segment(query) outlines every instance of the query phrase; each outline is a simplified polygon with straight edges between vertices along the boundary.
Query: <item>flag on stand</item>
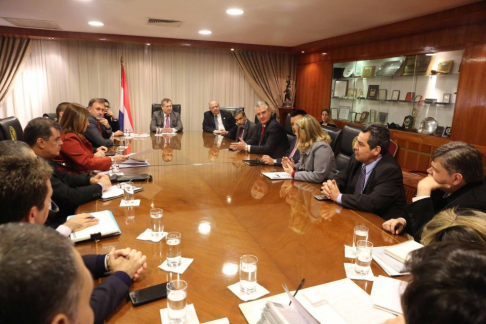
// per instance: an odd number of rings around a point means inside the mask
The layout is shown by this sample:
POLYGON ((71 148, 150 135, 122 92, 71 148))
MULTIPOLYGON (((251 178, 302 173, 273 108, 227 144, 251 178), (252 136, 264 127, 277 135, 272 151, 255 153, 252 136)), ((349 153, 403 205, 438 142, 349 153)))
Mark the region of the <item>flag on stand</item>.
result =
POLYGON ((130 106, 128 87, 123 63, 123 57, 121 57, 121 97, 119 114, 119 118, 120 130, 124 132, 128 131, 133 132, 133 124, 131 111, 130 106))

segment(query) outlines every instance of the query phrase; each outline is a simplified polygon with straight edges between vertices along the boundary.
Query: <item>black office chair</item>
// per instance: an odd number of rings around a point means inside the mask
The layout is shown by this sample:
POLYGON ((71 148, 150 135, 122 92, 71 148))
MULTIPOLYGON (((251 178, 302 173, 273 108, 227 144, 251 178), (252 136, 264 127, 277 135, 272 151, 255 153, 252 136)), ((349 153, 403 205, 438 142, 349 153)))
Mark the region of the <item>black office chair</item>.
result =
POLYGON ((330 145, 335 155, 338 153, 340 137, 342 130, 336 127, 325 126, 321 126, 323 130, 327 132, 331 138, 331 140, 332 140, 330 145))
POLYGON ((291 119, 290 114, 287 114, 285 124, 285 128, 284 128, 287 134, 294 135, 291 124, 291 119))
POLYGON ((293 135, 287 134, 288 141, 289 145, 289 147, 292 147, 293 140, 295 139, 295 135, 293 135))
POLYGON ((23 141, 23 130, 21 125, 19 121, 16 117, 6 117, 8 118, 0 119, 0 129, 1 137, 5 140, 16 140, 23 141))
POLYGON ((348 166, 351 156, 354 152, 353 148, 358 135, 361 131, 361 128, 353 126, 346 125, 343 129, 340 135, 339 153, 336 157, 336 166, 339 171, 344 170, 348 166))
MULTIPOLYGON (((154 112, 162 110, 161 109, 161 104, 153 103, 152 106, 152 117, 154 112)), ((172 107, 174 112, 181 114, 181 104, 173 104, 172 107)))
POLYGON ((58 122, 57 115, 56 113, 44 113, 43 116, 44 118, 48 118, 56 122, 58 122))
POLYGON ((233 117, 234 117, 237 111, 243 111, 244 113, 244 107, 220 107, 220 110, 223 110, 231 113, 233 117))

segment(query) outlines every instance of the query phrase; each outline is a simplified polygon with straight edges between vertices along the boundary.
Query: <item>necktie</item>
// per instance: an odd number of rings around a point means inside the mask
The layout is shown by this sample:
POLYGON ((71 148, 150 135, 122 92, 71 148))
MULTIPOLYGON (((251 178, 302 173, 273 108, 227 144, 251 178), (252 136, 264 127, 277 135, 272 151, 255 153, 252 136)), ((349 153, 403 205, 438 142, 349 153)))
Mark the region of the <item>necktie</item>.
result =
POLYGON ((219 125, 217 115, 214 116, 215 125, 215 129, 218 130, 219 130, 219 125))
POLYGON ((97 123, 98 130, 99 128, 100 135, 102 135, 101 125, 99 121, 97 123))
POLYGON ((366 175, 366 168, 364 164, 363 163, 361 170, 361 172, 359 176, 355 187, 354 194, 356 195, 361 194, 364 188, 365 181, 366 175))
POLYGON ((166 115, 165 126, 165 128, 170 128, 169 121, 169 115, 166 115))
POLYGON ((261 145, 263 138, 264 131, 265 129, 265 125, 262 125, 261 137, 260 138, 259 145, 261 145))
POLYGON ((244 131, 244 127, 240 127, 239 135, 237 136, 237 140, 240 139, 242 139, 244 131))
POLYGON ((296 149, 297 151, 297 146, 296 148, 295 146, 288 158, 291 159, 292 159, 293 155, 294 156, 296 149))

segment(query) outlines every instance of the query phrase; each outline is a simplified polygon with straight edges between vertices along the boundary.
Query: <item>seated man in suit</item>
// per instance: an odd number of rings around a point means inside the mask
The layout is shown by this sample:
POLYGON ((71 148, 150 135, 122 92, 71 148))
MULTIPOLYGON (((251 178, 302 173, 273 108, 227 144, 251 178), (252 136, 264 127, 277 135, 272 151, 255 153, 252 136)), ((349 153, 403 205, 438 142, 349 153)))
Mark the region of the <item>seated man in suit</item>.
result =
POLYGON ((108 120, 104 118, 105 104, 104 99, 98 98, 94 98, 89 101, 88 108, 89 113, 90 111, 89 121, 89 125, 84 133, 84 135, 93 146, 93 151, 96 152, 99 147, 109 147, 113 146, 113 142, 112 137, 114 134, 108 120))
POLYGON ((236 134, 237 127, 234 118, 230 112, 220 110, 220 106, 218 102, 214 100, 209 102, 209 111, 205 112, 203 121, 202 126, 204 132, 210 132, 216 135, 220 135, 231 138, 235 138, 236 134))
POLYGON ((55 163, 52 159, 59 155, 60 150, 63 143, 60 138, 60 125, 46 118, 39 117, 32 120, 28 123, 24 131, 24 140, 32 149, 37 156, 45 160, 53 168, 53 173, 50 180, 53 191, 53 199, 59 207, 59 211, 54 220, 49 219, 49 224, 57 225, 66 221, 66 217, 74 214, 79 205, 98 199, 102 196, 102 192, 107 190, 112 186, 109 177, 101 174, 91 177, 87 174, 71 174, 64 172, 58 170, 55 163))
POLYGON ((272 118, 271 112, 267 103, 263 101, 259 101, 256 105, 256 114, 260 123, 257 126, 254 136, 246 142, 242 140, 231 145, 230 147, 234 150, 242 151, 245 150, 250 153, 257 154, 265 154, 277 158, 282 158, 289 147, 287 136, 285 131, 281 126, 276 119, 272 118))
MULTIPOLYGON (((284 156, 289 158, 291 160, 296 164, 299 162, 300 157, 300 153, 297 147, 297 137, 295 136, 294 137, 288 150, 284 156)), ((290 113, 290 118, 292 130, 294 134, 296 134, 295 122, 303 116, 308 114, 303 110, 295 110, 290 113)), ((265 164, 270 165, 282 166, 282 158, 278 158, 274 159, 268 155, 263 155, 262 160, 265 164)))
POLYGON ((241 139, 245 141, 249 140, 255 133, 256 129, 256 124, 249 120, 248 120, 244 111, 245 110, 238 110, 235 114, 234 118, 238 127, 238 129, 236 133, 236 137, 232 139, 238 140, 241 139))
POLYGON ((473 208, 486 212, 486 182, 483 176, 483 166, 481 153, 471 145, 461 142, 450 142, 437 148, 432 154, 431 167, 427 170, 430 175, 420 181, 417 188, 417 194, 412 203, 406 207, 402 218, 392 219, 382 224, 384 229, 394 234, 400 234, 404 229, 416 239, 420 240, 422 227, 442 210, 456 207, 461 208, 473 208))
POLYGON ((358 135, 354 148, 354 154, 351 158, 348 167, 337 174, 333 179, 323 183, 322 193, 332 200, 347 208, 374 213, 387 220, 398 215, 402 215, 402 209, 406 204, 406 200, 403 183, 403 176, 400 166, 388 152, 390 137, 389 129, 380 124, 374 123, 364 127, 358 135))
POLYGON ((161 111, 155 111, 153 114, 150 126, 150 131, 155 132, 159 128, 163 128, 163 133, 175 133, 179 132, 183 130, 183 126, 180 118, 180 114, 174 111, 172 107, 172 102, 169 98, 164 98, 161 103, 161 111))
MULTIPOLYGON (((45 223, 51 204, 52 191, 49 180, 52 175, 52 168, 41 159, 34 159, 15 156, 0 157, 0 211, 0 224, 15 222, 22 222, 40 225, 45 223)), ((89 255, 83 256, 83 261, 96 279, 109 271, 113 273, 94 289, 91 294, 90 305, 94 312, 95 323, 102 323, 126 296, 130 287, 146 266, 146 257, 139 252, 128 248, 121 250, 112 249, 108 255, 89 255)), ((42 250, 37 250, 38 257, 42 257, 42 250)), ((44 299, 52 300, 53 296, 44 296, 44 299)), ((57 276, 65 274, 56 271, 57 276)), ((53 248, 56 254, 58 249, 53 248)), ((22 296, 27 292, 23 291, 22 296)), ((39 240, 38 244, 43 244, 39 240)), ((14 248, 9 245, 9 249, 14 248)), ((67 296, 65 291, 63 296, 67 296)), ((6 305, 2 303, 2 308, 6 305)))
POLYGON ((118 118, 115 117, 113 113, 110 109, 110 104, 108 100, 104 98, 100 98, 104 101, 104 107, 105 105, 103 118, 105 118, 108 122, 115 137, 116 136, 124 136, 124 134, 122 130, 120 130, 119 122, 118 118))

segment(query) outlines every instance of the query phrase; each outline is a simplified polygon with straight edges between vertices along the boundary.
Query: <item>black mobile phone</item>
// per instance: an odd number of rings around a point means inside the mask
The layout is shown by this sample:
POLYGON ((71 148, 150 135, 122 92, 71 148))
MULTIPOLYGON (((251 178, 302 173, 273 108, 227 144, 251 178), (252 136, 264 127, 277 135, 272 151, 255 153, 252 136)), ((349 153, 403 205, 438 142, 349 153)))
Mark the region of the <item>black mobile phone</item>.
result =
POLYGON ((329 198, 325 195, 315 195, 314 198, 319 201, 329 200, 329 198))
POLYGON ((162 299, 167 297, 167 283, 168 282, 156 285, 142 289, 130 292, 129 296, 133 306, 139 306, 144 304, 162 299))

